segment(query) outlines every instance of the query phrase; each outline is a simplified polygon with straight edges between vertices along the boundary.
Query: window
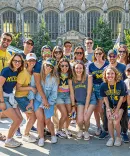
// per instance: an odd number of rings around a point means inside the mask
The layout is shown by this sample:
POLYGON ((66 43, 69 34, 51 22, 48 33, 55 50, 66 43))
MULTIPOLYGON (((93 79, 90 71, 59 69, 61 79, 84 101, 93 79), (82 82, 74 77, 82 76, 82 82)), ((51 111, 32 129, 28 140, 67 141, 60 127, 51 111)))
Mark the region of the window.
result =
POLYGON ((75 31, 79 31, 79 13, 76 11, 70 11, 66 13, 66 31, 75 30, 75 31))
POLYGON ((2 24, 1 19, 1 13, 0 15, 0 34, 2 34, 2 27, 1 22, 2 24))
POLYGON ((98 21, 100 17, 100 13, 97 11, 91 11, 87 13, 87 36, 93 38, 93 39, 97 37, 93 34, 93 31, 96 27, 98 21))
POLYGON ((46 27, 48 31, 49 35, 52 40, 56 40, 58 35, 58 13, 54 11, 49 11, 45 13, 45 17, 46 27))
POLYGON ((36 13, 33 11, 28 11, 24 13, 24 35, 27 37, 31 36, 29 35, 34 35, 37 31, 38 20, 38 16, 37 13, 36 13))
POLYGON ((119 31, 121 31, 121 27, 122 23, 121 25, 122 21, 122 13, 119 11, 115 10, 110 12, 108 18, 109 16, 109 21, 110 27, 112 31, 112 35, 111 33, 112 36, 112 39, 116 39, 118 35, 119 31))
POLYGON ((16 32, 16 13, 15 13, 12 11, 7 11, 3 13, 3 32, 7 32, 14 33, 16 32))

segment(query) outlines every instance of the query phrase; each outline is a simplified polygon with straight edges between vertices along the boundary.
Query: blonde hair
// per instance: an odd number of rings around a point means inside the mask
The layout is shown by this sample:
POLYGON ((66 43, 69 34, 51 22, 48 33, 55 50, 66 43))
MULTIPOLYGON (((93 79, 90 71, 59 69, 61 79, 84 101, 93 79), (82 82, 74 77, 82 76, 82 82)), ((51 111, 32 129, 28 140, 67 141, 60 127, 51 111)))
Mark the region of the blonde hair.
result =
POLYGON ((122 79, 122 76, 120 72, 114 67, 108 66, 103 73, 103 81, 106 83, 108 83, 108 81, 106 77, 106 73, 108 69, 110 69, 114 71, 115 75, 115 81, 118 82, 122 79))
POLYGON ((76 83, 77 83, 77 76, 75 70, 75 66, 79 64, 83 66, 83 72, 81 78, 81 82, 84 83, 87 77, 86 74, 86 69, 84 64, 82 63, 84 62, 79 61, 75 62, 75 63, 73 67, 73 76, 72 80, 76 83))

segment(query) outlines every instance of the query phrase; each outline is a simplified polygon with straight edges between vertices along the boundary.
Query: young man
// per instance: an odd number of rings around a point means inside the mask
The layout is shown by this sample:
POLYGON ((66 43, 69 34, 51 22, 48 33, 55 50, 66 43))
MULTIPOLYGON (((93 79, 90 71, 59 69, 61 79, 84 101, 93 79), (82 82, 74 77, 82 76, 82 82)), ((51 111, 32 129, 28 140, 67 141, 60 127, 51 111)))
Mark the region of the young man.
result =
MULTIPOLYGON (((126 68, 127 67, 123 64, 117 62, 117 51, 115 50, 109 50, 107 57, 109 62, 109 66, 115 67, 120 73, 122 75, 122 79, 125 80, 126 78, 125 72, 126 68)), ((122 103, 124 110, 124 111, 121 122, 121 126, 122 132, 121 134, 124 142, 126 143, 130 141, 129 140, 127 133, 128 127, 127 109, 127 103, 126 101, 122 103)), ((106 108, 104 108, 104 122, 103 124, 104 130, 99 137, 99 139, 103 139, 108 136, 108 131, 107 133, 108 129, 107 121, 106 112, 106 108)))
POLYGON ((24 59, 26 59, 26 55, 31 52, 32 52, 32 50, 34 46, 34 41, 30 38, 26 38, 23 43, 24 49, 23 53, 20 54, 22 55, 24 59))
POLYGON ((88 37, 85 38, 85 43, 84 41, 86 49, 85 53, 86 59, 92 62, 93 62, 94 52, 93 48, 94 44, 92 38, 88 37))
POLYGON ((66 41, 65 43, 64 41, 64 49, 63 47, 64 51, 64 58, 69 59, 67 60, 72 60, 73 59, 72 50, 72 45, 70 41, 66 41))
MULTIPOLYGON (((0 38, 0 74, 2 70, 2 69, 8 65, 8 62, 11 57, 11 55, 7 50, 8 46, 11 44, 12 40, 13 39, 11 34, 9 33, 3 33, 0 38)), ((2 141, 6 140, 6 137, 0 133, 0 140, 2 141)), ((3 115, 2 117, 4 117, 3 115)))

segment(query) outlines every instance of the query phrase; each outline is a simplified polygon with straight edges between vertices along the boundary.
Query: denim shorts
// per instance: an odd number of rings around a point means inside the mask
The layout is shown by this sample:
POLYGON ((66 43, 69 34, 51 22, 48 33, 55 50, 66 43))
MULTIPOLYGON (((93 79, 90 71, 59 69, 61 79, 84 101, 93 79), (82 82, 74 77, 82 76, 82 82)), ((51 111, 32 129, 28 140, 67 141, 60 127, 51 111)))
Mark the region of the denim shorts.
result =
POLYGON ((93 84, 93 91, 95 95, 97 101, 98 100, 102 100, 103 98, 102 96, 101 98, 100 91, 101 85, 97 84, 93 84))
MULTIPOLYGON (((9 108, 13 108, 14 107, 10 104, 9 99, 8 97, 4 97, 4 102, 6 106, 6 107, 5 111, 6 110, 9 108)), ((1 109, 0 113, 2 111, 1 109)))
POLYGON ((57 104, 71 104, 70 96, 70 92, 61 92, 63 93, 59 92, 58 93, 56 103, 57 104))
POLYGON ((39 108, 43 108, 44 110, 44 112, 46 119, 52 118, 50 117, 54 116, 54 105, 50 105, 49 109, 45 109, 44 106, 41 105, 41 101, 40 103, 36 98, 34 101, 34 111, 35 113, 38 109, 39 108))
MULTIPOLYGON (((89 104, 93 105, 97 105, 97 103, 96 98, 94 93, 92 92, 89 104)), ((78 106, 81 105, 85 106, 85 103, 81 102, 76 102, 77 107, 78 106)))
POLYGON ((30 102, 28 98, 26 97, 15 97, 15 99, 17 102, 19 107, 22 112, 26 112, 27 111, 26 108, 30 102))

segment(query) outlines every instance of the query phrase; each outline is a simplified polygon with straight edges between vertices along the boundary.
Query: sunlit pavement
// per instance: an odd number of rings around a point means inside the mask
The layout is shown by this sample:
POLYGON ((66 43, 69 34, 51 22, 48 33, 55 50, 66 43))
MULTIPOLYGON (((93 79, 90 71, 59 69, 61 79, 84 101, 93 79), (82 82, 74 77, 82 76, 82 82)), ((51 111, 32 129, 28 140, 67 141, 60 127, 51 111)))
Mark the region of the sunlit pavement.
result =
MULTIPOLYGON (((51 144, 50 142, 50 138, 45 138, 45 143, 44 147, 40 147, 37 145, 37 141, 34 145, 34 143, 28 143, 21 140, 23 139, 19 138, 19 140, 17 137, 17 140, 23 143, 23 145, 17 148, 8 148, 4 147, 4 142, 0 141, 0 156, 49 156, 47 155, 52 156, 129 156, 130 154, 130 147, 129 149, 130 143, 125 144, 123 143, 121 147, 106 147, 106 145, 105 145, 108 139, 102 140, 98 140, 98 138, 94 135, 95 127, 95 121, 93 117, 92 116, 91 122, 91 126, 89 130, 91 137, 90 141, 84 141, 83 139, 79 140, 76 139, 76 129, 75 125, 71 125, 70 128, 70 129, 73 133, 73 137, 68 139, 58 139, 58 143, 56 144, 51 144)), ((11 122, 11 120, 6 118, 0 120, 0 133, 4 134, 6 135, 11 122)), ((22 133, 25 126, 25 120, 24 120, 21 126, 22 133)), ((35 134, 34 132, 33 135, 37 136, 36 132, 35 134)))

